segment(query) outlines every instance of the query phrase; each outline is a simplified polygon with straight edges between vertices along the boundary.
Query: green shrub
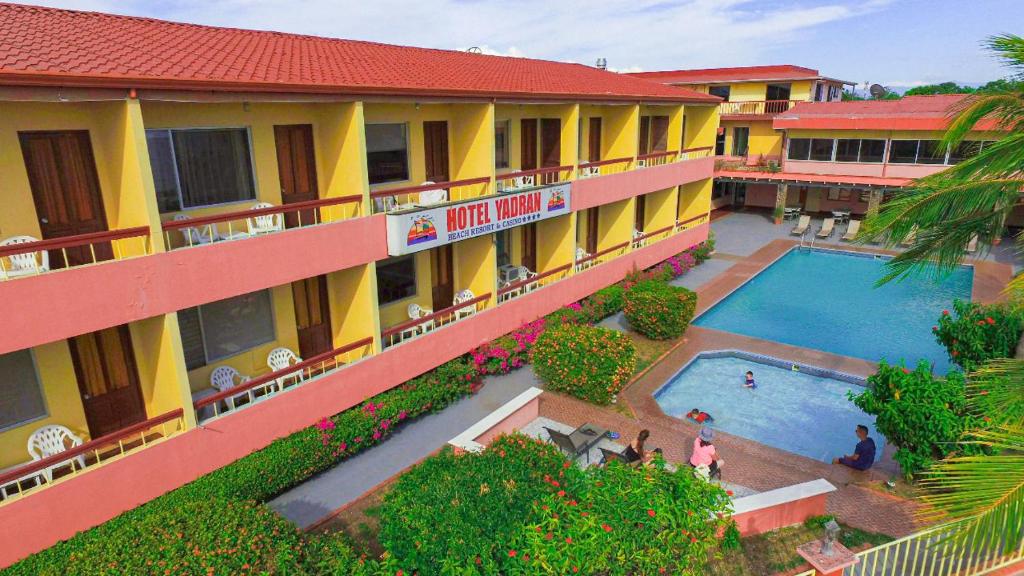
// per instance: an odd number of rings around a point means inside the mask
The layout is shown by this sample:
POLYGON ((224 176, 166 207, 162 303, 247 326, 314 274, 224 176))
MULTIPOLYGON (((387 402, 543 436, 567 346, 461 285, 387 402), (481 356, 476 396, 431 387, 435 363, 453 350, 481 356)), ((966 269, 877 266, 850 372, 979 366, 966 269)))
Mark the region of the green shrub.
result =
POLYGON ((537 341, 530 358, 535 372, 547 385, 548 389, 565 392, 585 400, 602 405, 610 403, 635 371, 637 360, 635 346, 628 336, 617 331, 593 326, 568 323, 547 328, 537 341))
POLYGON ((876 427, 897 449, 894 456, 905 474, 909 476, 923 469, 933 462, 956 450, 963 454, 977 454, 983 451, 980 446, 971 444, 957 444, 965 430, 981 428, 987 424, 985 419, 969 412, 966 404, 964 375, 958 371, 950 371, 945 379, 933 377, 928 361, 921 361, 914 372, 900 366, 890 365, 882 361, 876 373, 868 378, 866 390, 858 395, 848 394, 852 401, 865 412, 876 416, 876 427))
POLYGON ((519 532, 531 512, 531 503, 548 491, 543 476, 561 472, 564 459, 553 445, 542 444, 522 436, 506 436, 496 440, 482 453, 457 455, 448 450, 428 459, 400 477, 385 498, 381 511, 380 542, 404 572, 425 574, 464 573, 451 568, 458 567, 474 568, 482 573, 494 573, 510 538, 519 532))
POLYGON ((548 327, 566 324, 587 324, 588 320, 582 309, 581 305, 577 303, 573 303, 568 306, 563 307, 549 314, 545 318, 545 322, 548 327))
POLYGON ((723 551, 734 551, 742 548, 741 534, 738 528, 737 523, 733 520, 728 523, 721 539, 720 548, 723 551))
POLYGON ((946 309, 940 317, 937 326, 933 327, 933 331, 939 343, 945 347, 951 361, 968 370, 973 370, 987 360, 1012 357, 1024 326, 1024 315, 1021 308, 1003 304, 993 304, 985 305, 958 300, 954 301, 954 316, 946 309))
POLYGON ((587 323, 596 323, 621 311, 623 306, 623 301, 625 290, 622 286, 616 284, 599 290, 589 297, 582 301, 581 312, 587 323))
POLYGON ((633 286, 626 294, 624 300, 624 313, 633 330, 651 339, 658 340, 665 340, 682 336, 693 317, 695 311, 697 298, 695 293, 685 288, 654 281, 644 281, 633 286))

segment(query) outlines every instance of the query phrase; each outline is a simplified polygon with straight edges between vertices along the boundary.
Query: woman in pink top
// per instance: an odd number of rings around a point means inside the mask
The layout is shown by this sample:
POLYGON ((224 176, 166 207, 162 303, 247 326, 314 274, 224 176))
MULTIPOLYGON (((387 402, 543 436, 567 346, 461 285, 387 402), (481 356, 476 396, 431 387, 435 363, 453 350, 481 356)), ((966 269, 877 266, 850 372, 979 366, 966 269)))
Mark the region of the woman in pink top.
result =
POLYGON ((721 471, 720 467, 721 461, 717 456, 716 450, 712 443, 713 435, 713 431, 707 428, 702 428, 698 436, 694 441, 693 452, 690 459, 690 465, 695 468, 704 467, 708 468, 710 477, 715 477, 721 480, 721 471))

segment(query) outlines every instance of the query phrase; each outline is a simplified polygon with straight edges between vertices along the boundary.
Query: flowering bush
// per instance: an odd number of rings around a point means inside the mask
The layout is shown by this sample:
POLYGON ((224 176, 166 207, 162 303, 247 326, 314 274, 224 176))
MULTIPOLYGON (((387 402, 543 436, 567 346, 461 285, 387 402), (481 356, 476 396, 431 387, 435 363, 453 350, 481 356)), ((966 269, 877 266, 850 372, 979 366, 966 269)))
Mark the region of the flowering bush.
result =
POLYGON ((688 326, 695 312, 697 298, 695 293, 685 288, 672 286, 662 282, 644 281, 633 286, 626 294, 624 300, 624 313, 632 329, 649 338, 656 340, 665 340, 681 336, 688 326))
POLYGON ((481 375, 496 374, 505 374, 526 364, 529 358, 529 352, 544 329, 546 319, 542 318, 526 324, 510 334, 499 338, 476 349, 471 352, 471 358, 476 369, 481 375))
POLYGON ((628 336, 613 330, 585 325, 567 323, 547 328, 537 341, 532 353, 531 358, 535 373, 546 383, 549 389, 568 393, 588 401, 603 405, 610 403, 635 370, 637 361, 635 346, 628 336))
POLYGON ((982 450, 978 445, 957 444, 965 430, 981 428, 987 424, 985 416, 980 417, 969 412, 966 405, 964 375, 958 371, 950 371, 945 379, 933 377, 928 361, 921 361, 913 371, 901 366, 890 365, 882 361, 876 373, 868 378, 866 389, 858 395, 848 394, 850 398, 861 410, 876 417, 876 427, 897 449, 894 458, 908 477, 924 468, 932 462, 942 458, 955 449, 964 454, 976 454, 982 450))
POLYGON ((1004 304, 996 304, 984 305, 956 300, 954 304, 954 315, 945 309, 933 331, 937 340, 946 348, 951 361, 968 370, 976 369, 983 362, 991 359, 1012 357, 1024 326, 1024 314, 1020 308, 1004 304))

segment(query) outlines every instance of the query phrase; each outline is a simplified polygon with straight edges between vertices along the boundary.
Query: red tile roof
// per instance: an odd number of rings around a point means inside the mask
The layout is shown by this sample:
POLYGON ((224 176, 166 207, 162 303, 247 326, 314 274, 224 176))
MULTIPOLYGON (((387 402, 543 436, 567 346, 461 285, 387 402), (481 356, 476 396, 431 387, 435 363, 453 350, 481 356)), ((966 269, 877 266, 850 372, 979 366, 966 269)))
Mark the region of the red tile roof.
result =
POLYGON ((742 170, 716 170, 714 174, 716 179, 720 178, 773 183, 789 183, 860 186, 897 187, 906 186, 913 182, 913 179, 865 176, 827 175, 803 173, 746 171, 742 170))
POLYGON ((517 98, 561 100, 635 100, 718 103, 716 97, 577 64, 466 53, 272 32, 213 27, 115 15, 0 3, 0 85, 89 86, 279 92, 517 98))
MULTIPOLYGON (((832 102, 812 102, 800 103, 789 110, 776 116, 773 121, 773 129, 895 130, 907 130, 930 131, 943 130, 948 126, 950 112, 966 95, 954 94, 950 95, 908 96, 897 100, 875 100, 832 102)), ((978 130, 995 129, 994 123, 986 121, 978 125, 978 130)))
POLYGON ((632 73, 637 77, 669 84, 698 84, 722 82, 801 80, 814 80, 823 78, 818 70, 794 65, 770 65, 766 66, 758 66, 662 71, 632 73))

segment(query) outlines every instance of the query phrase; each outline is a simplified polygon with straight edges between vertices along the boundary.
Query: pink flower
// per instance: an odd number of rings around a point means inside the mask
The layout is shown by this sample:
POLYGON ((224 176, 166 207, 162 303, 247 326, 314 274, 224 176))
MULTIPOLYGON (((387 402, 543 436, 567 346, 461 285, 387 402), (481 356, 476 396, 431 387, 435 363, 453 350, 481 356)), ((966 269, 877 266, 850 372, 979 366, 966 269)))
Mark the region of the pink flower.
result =
POLYGON ((335 429, 335 423, 331 420, 325 417, 318 422, 317 427, 322 431, 327 431, 335 429))
POLYGON ((375 430, 372 436, 372 437, 375 441, 380 439, 381 437, 381 433, 379 430, 375 430))

